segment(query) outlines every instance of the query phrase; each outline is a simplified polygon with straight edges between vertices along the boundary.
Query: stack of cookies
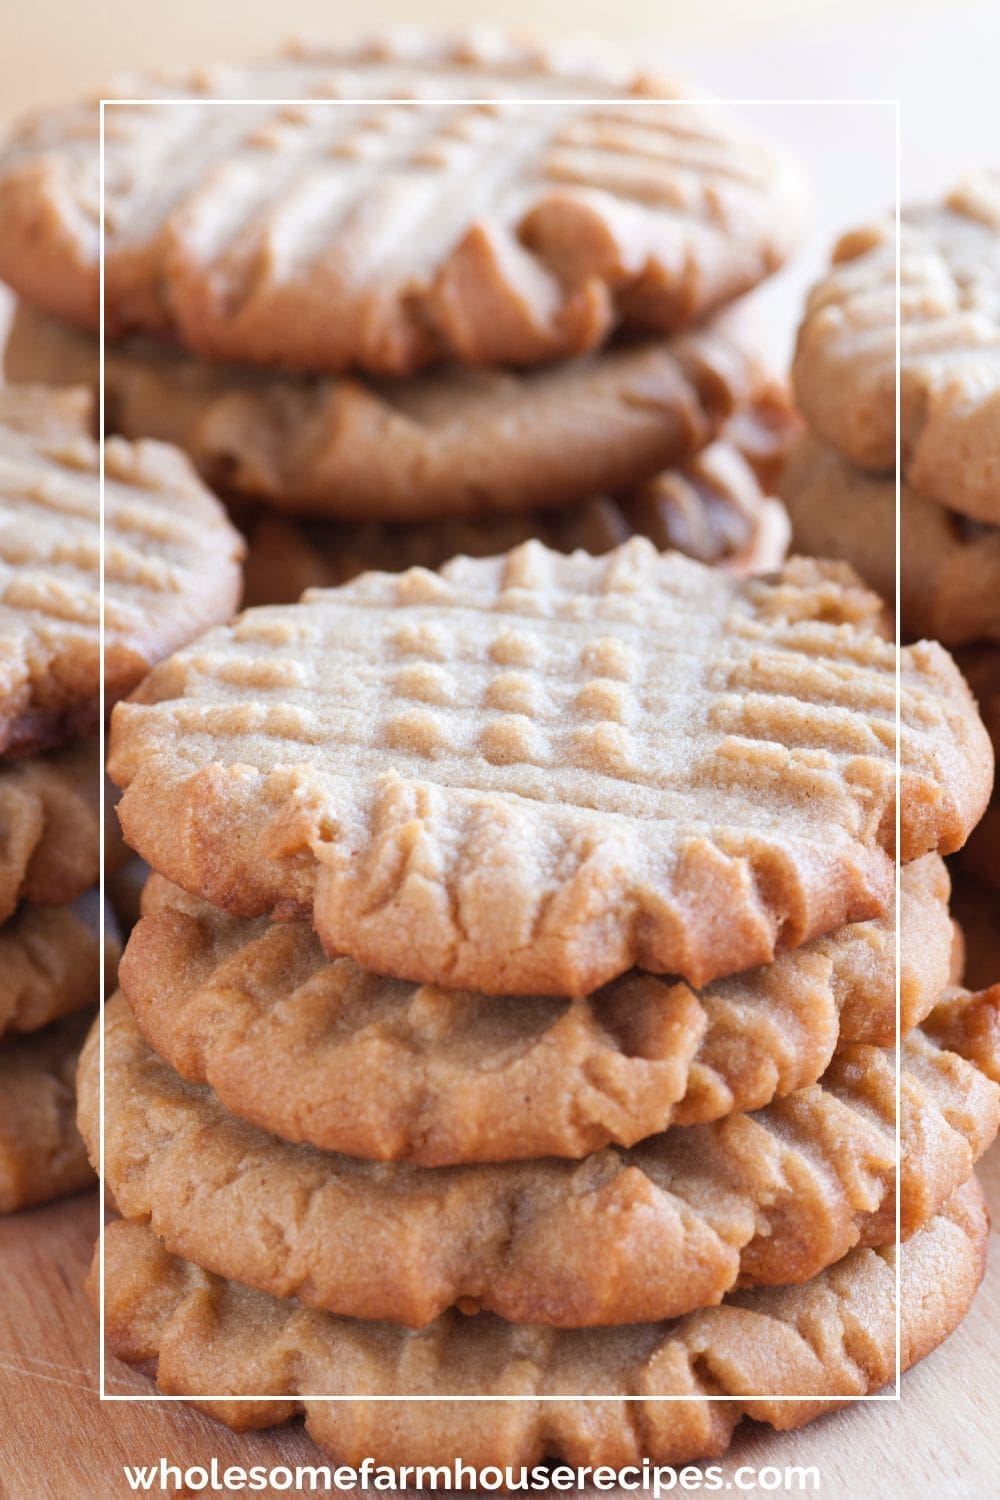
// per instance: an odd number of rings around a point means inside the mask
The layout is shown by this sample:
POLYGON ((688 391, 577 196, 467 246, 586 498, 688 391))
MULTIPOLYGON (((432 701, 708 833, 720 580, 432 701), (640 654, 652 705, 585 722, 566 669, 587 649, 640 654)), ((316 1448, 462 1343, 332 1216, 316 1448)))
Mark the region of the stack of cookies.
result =
MULTIPOLYGON (((883 637, 882 606, 843 565, 795 561, 768 579, 739 580, 635 538, 604 557, 562 556, 532 541, 502 557, 364 577, 290 605, 253 609, 159 665, 113 717, 110 765, 125 835, 155 870, 106 1018, 105 1173, 121 1217, 105 1234, 108 1348, 238 1427, 270 1424, 304 1410, 313 1437, 342 1460, 515 1465, 557 1455, 579 1463, 672 1462, 722 1451, 744 1411, 784 1428, 887 1383, 895 1368, 895 1266, 902 1265, 902 1365, 918 1360, 959 1322, 981 1277, 987 1221, 972 1169, 1000 1122, 995 995, 949 988, 953 937, 942 854, 960 846, 986 804, 992 770, 989 743, 964 681, 943 649, 925 644, 901 651, 902 1196, 896 1203, 894 910, 896 649, 883 637)), ((99 1140, 97 1031, 80 1062, 80 1125, 93 1153, 99 1140)))
MULTIPOLYGON (((945 650, 925 643, 902 651, 901 778, 896 773, 897 650, 885 637, 882 602, 842 563, 783 562, 786 517, 766 494, 791 418, 757 356, 745 296, 786 258, 798 236, 802 186, 783 155, 679 84, 579 47, 531 47, 486 33, 459 41, 416 35, 300 51, 271 64, 126 79, 106 115, 106 398, 113 430, 176 441, 247 528, 255 608, 162 661, 114 713, 111 762, 126 840, 153 870, 105 1020, 106 1183, 121 1215, 104 1240, 107 1347, 238 1427, 305 1415, 316 1440, 344 1460, 515 1465, 557 1455, 582 1463, 670 1462, 721 1452, 744 1411, 783 1427, 881 1387, 895 1374, 898 1266, 904 1367, 945 1338, 969 1306, 984 1265, 985 1211, 972 1169, 1000 1122, 995 993, 956 988, 946 855, 963 845, 989 797, 993 756, 968 688, 945 650), (901 877, 901 1078, 896 1078, 895 854, 901 877), (896 1088, 903 1148, 897 1197, 896 1088)), ((11 379, 93 380, 98 300, 97 112, 88 104, 29 121, 0 155, 0 272, 23 300, 6 366, 11 379)), ((96 1028, 81 1057, 79 1119, 92 1159, 100 1152, 100 1040, 96 1028)))
MULTIPOLYGON (((901 229, 900 430, 900 614, 904 637, 930 636, 953 648, 978 697, 996 746, 1000 738, 1000 176, 985 170, 970 175, 940 205, 903 210, 901 229)), ((896 239, 894 219, 846 235, 835 249, 831 270, 810 294, 792 371, 797 398, 811 430, 793 450, 781 487, 791 513, 796 549, 849 560, 888 600, 895 596, 896 404, 896 239)), ((1000 892, 1000 806, 993 804, 963 861, 978 879, 1000 892)))
MULTIPOLYGON (((593 46, 530 46, 487 31, 455 39, 415 32, 362 43, 306 47, 253 67, 190 70, 120 79, 110 94, 172 103, 107 106, 107 416, 114 431, 178 443, 231 508, 248 535, 247 602, 293 602, 307 586, 337 584, 368 568, 436 567, 455 554, 496 555, 533 536, 562 551, 604 552, 635 534, 742 573, 781 565, 788 540, 787 515, 770 493, 792 421, 784 393, 761 364, 759 333, 744 296, 781 265, 801 235, 803 183, 783 154, 684 84, 593 46)), ((96 113, 90 104, 48 113, 17 130, 0 159, 0 274, 23 298, 5 358, 8 380, 96 381, 97 274, 96 113)))
MULTIPOLYGON (((74 1078, 79 1050, 100 994, 101 953, 98 887, 101 835, 99 816, 101 771, 98 741, 102 682, 98 454, 89 392, 25 387, 0 394, 0 1213, 66 1194, 92 1179, 75 1123, 74 1078)), ((239 601, 241 543, 214 497, 197 480, 185 458, 161 445, 114 441, 106 446, 103 688, 107 707, 134 687, 156 661, 210 625, 230 618, 239 601)), ((118 951, 111 924, 105 924, 104 968, 111 982, 118 951)))

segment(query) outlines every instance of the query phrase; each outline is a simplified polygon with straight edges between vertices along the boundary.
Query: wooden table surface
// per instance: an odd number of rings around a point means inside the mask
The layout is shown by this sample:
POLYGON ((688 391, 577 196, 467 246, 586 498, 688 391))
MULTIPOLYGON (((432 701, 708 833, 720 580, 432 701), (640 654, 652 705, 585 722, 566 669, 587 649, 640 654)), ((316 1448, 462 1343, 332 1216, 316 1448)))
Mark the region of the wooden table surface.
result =
MULTIPOLYGON (((97 1217, 96 1194, 87 1194, 66 1203, 0 1221, 0 1500, 111 1500, 129 1492, 122 1473, 123 1463, 154 1463, 162 1456, 182 1467, 209 1462, 276 1465, 317 1462, 316 1452, 300 1425, 241 1437, 177 1403, 100 1403, 97 1397, 97 1328, 81 1285, 90 1258, 97 1217)), ((991 1500, 1000 1492, 1000 1373, 997 1350, 1000 1307, 1000 1234, 995 1227, 990 1268, 970 1315, 951 1340, 904 1379, 902 1404, 869 1404, 833 1413, 798 1432, 780 1435, 747 1423, 723 1465, 728 1479, 738 1465, 817 1465, 824 1500, 991 1500)), ((989 1154, 981 1173, 1000 1223, 1000 1147, 989 1154)), ((139 1392, 152 1389, 144 1379, 114 1363, 109 1368, 109 1389, 139 1392)))

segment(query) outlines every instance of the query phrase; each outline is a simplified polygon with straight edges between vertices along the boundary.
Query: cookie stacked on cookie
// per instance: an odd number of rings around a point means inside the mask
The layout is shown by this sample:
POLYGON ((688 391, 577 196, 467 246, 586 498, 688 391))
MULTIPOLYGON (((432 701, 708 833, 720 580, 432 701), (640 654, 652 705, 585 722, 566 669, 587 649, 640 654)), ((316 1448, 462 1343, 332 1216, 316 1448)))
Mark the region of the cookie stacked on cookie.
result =
MULTIPOLYGON (((904 637, 932 636, 958 651, 997 745, 1000 741, 996 696, 1000 674, 1000 176, 985 170, 970 174, 941 205, 903 210, 900 243, 900 372, 899 407, 901 619, 904 637)), ((896 592, 896 238, 894 221, 846 235, 835 250, 831 269, 810 296, 799 336, 793 372, 796 395, 811 429, 793 451, 780 486, 792 518, 797 549, 849 560, 889 600, 896 592)), ((979 877, 1000 889, 996 810, 994 806, 969 849, 969 861, 979 877)))
MULTIPOLYGON (((114 431, 177 442, 215 490, 228 495, 250 538, 249 601, 290 602, 307 586, 341 582, 366 568, 436 567, 455 554, 496 555, 533 535, 562 550, 606 551, 636 533, 741 572, 780 565, 787 545, 787 516, 769 489, 792 422, 784 394, 763 368, 744 296, 782 263, 799 238, 804 190, 786 157, 687 85, 598 48, 530 45, 487 31, 456 38, 411 31, 362 43, 305 47, 258 66, 129 77, 116 92, 162 104, 107 106, 106 408, 114 431), (151 206, 142 184, 170 183, 151 206)), ((91 172, 98 117, 89 103, 26 123, 0 156, 0 272, 23 300, 7 355, 7 378, 95 380, 98 303, 96 204, 91 172)))
MULTIPOLYGON (((302 601, 253 610, 162 662, 115 712, 111 763, 126 840, 154 869, 104 1032, 106 1182, 121 1214, 104 1241, 108 1347, 235 1425, 265 1425, 305 1410, 311 1432, 338 1456, 396 1462, 671 1461, 721 1452, 745 1409, 782 1427, 886 1384, 896 1369, 895 1269, 901 1267, 904 1366, 945 1338, 968 1306, 982 1270, 986 1219, 972 1170, 1000 1120, 993 995, 955 988, 946 854, 961 846, 984 808, 992 772, 989 744, 963 679, 940 647, 906 647, 900 685, 879 602, 848 568, 799 560, 783 568, 783 513, 765 495, 790 419, 757 359, 742 300, 795 244, 801 189, 783 156, 677 84, 577 48, 535 48, 486 34, 456 42, 422 35, 298 52, 269 65, 128 79, 106 119, 106 406, 114 430, 176 440, 251 532, 253 597, 302 601), (896 1079, 894 854, 902 860, 901 1078, 896 1079), (896 1083, 903 1148, 897 1204, 896 1083)), ((0 158, 0 273, 24 299, 7 370, 91 380, 99 298, 94 109, 53 112, 15 132, 0 158)), ((80 1124, 93 1157, 100 1147, 98 1031, 80 1058, 80 1124)))
MULTIPOLYGON (((0 1073, 0 1212, 44 1201, 81 1186, 92 1177, 75 1125, 74 1077, 79 1050, 100 992, 101 952, 98 887, 101 842, 99 733, 102 674, 98 452, 91 397, 85 390, 0 389, 0 1073)), ((157 660, 209 625, 230 617, 239 600, 241 541, 182 456, 157 444, 130 444, 118 439, 106 445, 103 687, 108 707, 137 683, 157 660)), ((118 949, 111 922, 104 943, 105 972, 112 984, 118 949)))
MULTIPOLYGON (((919 1359, 959 1321, 981 1275, 986 1219, 971 1169, 1000 1121, 1000 1064, 988 1022, 997 997, 950 989, 952 934, 942 854, 960 846, 983 809, 991 776, 989 744, 964 681, 943 649, 925 644, 902 652, 901 833, 902 1187, 896 1248, 894 869, 896 652, 882 634, 881 603, 841 567, 798 560, 768 579, 741 581, 635 538, 601 559, 528 543, 502 557, 365 577, 289 606, 254 609, 163 663, 114 715, 111 761, 126 838, 155 869, 106 1019, 106 1182, 123 1216, 105 1238, 108 1346, 235 1425, 267 1425, 304 1409, 313 1436, 345 1461, 519 1463, 549 1455, 581 1462, 675 1461, 722 1451, 752 1394, 754 1415, 784 1427, 887 1383, 895 1370, 895 1257, 903 1271, 903 1364, 919 1359), (413 1404, 414 1397, 522 1396, 517 1402, 413 1404), (388 1407, 322 1397, 399 1397, 388 1407)), ((97 1033, 80 1062, 80 1124, 93 1152, 98 1140, 97 1033)))

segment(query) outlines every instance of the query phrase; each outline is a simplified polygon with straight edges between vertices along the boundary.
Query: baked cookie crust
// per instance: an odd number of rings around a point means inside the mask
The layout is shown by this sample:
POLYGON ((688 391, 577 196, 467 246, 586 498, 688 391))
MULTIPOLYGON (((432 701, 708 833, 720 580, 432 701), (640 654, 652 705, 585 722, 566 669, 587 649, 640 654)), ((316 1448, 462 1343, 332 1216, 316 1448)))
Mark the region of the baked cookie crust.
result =
MULTIPOLYGON (((798 559, 768 579, 737 580, 636 538, 602 558, 560 556, 533 542, 493 560, 456 559, 437 573, 371 574, 292 606, 252 610, 161 665, 114 715, 109 771, 124 792, 119 811, 128 841, 160 873, 236 914, 311 917, 327 952, 348 954, 373 971, 487 993, 585 995, 634 965, 696 984, 758 964, 838 925, 880 915, 888 906, 895 827, 896 653, 881 633, 881 603, 848 570, 798 559)), ((982 813, 992 775, 992 751, 965 684, 946 652, 928 643, 902 650, 902 860, 959 846, 982 813)))
MULTIPOLYGON (((308 47, 264 64, 127 76, 104 96, 163 101, 111 109, 107 141, 106 320, 110 338, 133 329, 171 335, 203 357, 327 372, 353 367, 399 377, 447 357, 477 367, 564 359, 600 346, 617 327, 665 333, 694 324, 777 269, 799 239, 803 201, 801 176, 784 154, 675 78, 658 77, 610 50, 523 45, 499 34, 415 34, 308 47), (299 100, 316 103, 218 105, 215 101, 299 100), (403 106, 362 102, 399 98, 403 106)), ((7 141, 0 164, 0 274, 20 295, 71 322, 96 329, 98 310, 97 109, 89 102, 29 119, 7 141)))

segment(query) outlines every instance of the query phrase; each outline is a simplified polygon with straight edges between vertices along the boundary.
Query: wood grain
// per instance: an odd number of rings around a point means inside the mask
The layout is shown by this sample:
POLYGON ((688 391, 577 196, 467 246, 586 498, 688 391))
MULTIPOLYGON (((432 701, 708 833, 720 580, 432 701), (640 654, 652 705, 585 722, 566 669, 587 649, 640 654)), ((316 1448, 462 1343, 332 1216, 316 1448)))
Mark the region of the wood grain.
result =
MULTIPOLYGON (((98 1216, 96 1195, 88 1194, 66 1203, 0 1221, 0 1500, 108 1500, 129 1493, 122 1474, 123 1463, 151 1463, 164 1456, 181 1467, 209 1462, 274 1465, 316 1462, 316 1452, 299 1425, 241 1437, 176 1403, 101 1403, 97 1398, 97 1340, 95 1323, 81 1285, 90 1257, 98 1216)), ((996 1333, 1000 1325, 1000 1247, 995 1226, 990 1269, 971 1314, 950 1342, 904 1379, 902 1404, 873 1404, 837 1412, 796 1433, 780 1435, 747 1423, 723 1465, 728 1481, 740 1465, 817 1465, 825 1500, 897 1500, 902 1494, 920 1500, 991 1500, 996 1495, 1000 1452, 1000 1377, 996 1333)), ((138 1393, 152 1390, 146 1380, 114 1362, 109 1369, 109 1390, 138 1393)), ((1000 1221, 1000 1150, 994 1149, 981 1167, 996 1219, 1000 1221)))

